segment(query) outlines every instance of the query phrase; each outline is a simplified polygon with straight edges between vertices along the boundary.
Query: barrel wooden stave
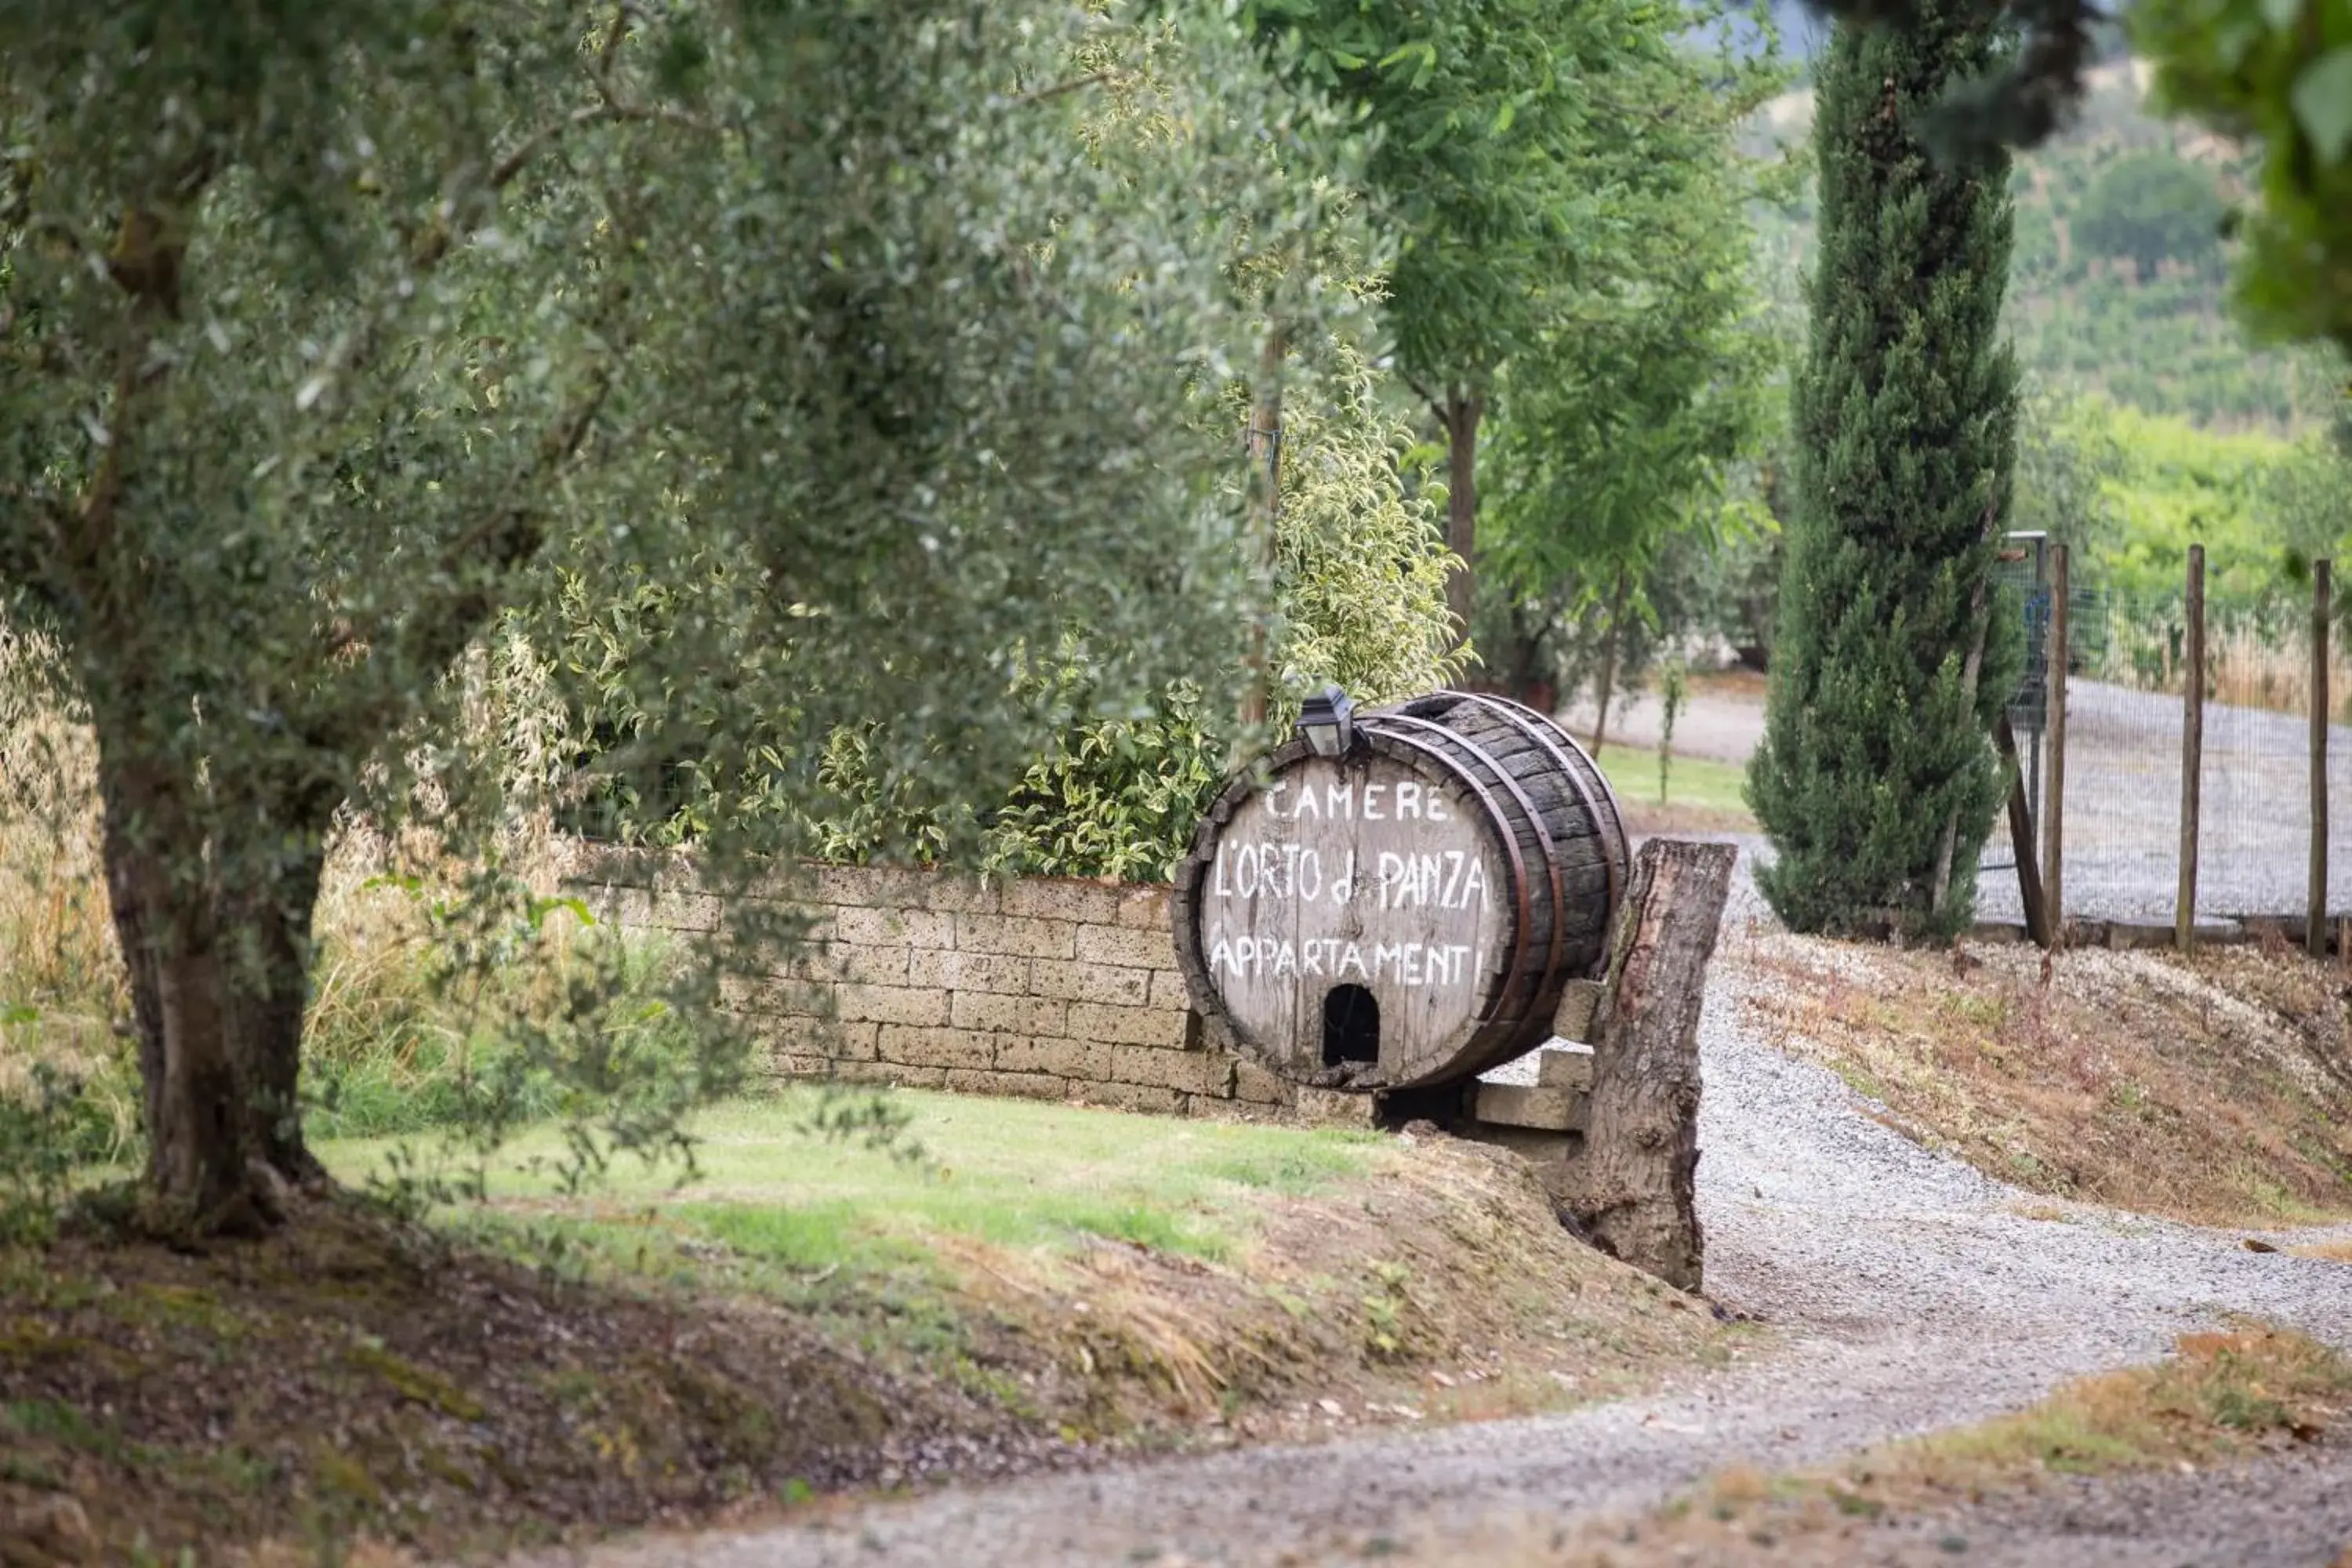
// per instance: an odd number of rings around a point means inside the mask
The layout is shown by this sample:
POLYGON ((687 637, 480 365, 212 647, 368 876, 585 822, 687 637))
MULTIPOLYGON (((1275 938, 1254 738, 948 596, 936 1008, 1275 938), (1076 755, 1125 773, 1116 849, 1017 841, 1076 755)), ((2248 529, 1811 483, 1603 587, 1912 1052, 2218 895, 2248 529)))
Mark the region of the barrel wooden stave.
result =
POLYGON ((1242 873, 1278 853, 1297 869, 1309 851, 1382 856, 1427 865, 1433 829, 1358 824, 1343 833, 1326 821, 1283 817, 1284 777, 1334 767, 1295 741, 1266 758, 1259 775, 1234 779, 1206 815, 1171 902, 1178 952, 1194 999, 1215 1034, 1279 1075, 1300 1083, 1361 1089, 1422 1087, 1463 1079, 1542 1042, 1566 981, 1605 967, 1607 923, 1627 871, 1623 830, 1604 777, 1570 737, 1534 710, 1485 695, 1441 692, 1357 716, 1357 749, 1344 763, 1360 782, 1381 777, 1444 793, 1472 820, 1439 834, 1441 853, 1478 858, 1492 903, 1474 925, 1437 931, 1382 882, 1378 899, 1310 910, 1295 900, 1235 900, 1242 873), (1267 974, 1262 954, 1295 952, 1301 965, 1360 938, 1365 952, 1397 953, 1434 933, 1447 938, 1428 951, 1465 949, 1464 931, 1484 962, 1446 987, 1399 987, 1391 975, 1267 974), (1335 984, 1363 982, 1380 1006, 1378 1061, 1327 1061, 1321 1016, 1335 984), (1233 954, 1243 942, 1254 963, 1236 966, 1233 954))

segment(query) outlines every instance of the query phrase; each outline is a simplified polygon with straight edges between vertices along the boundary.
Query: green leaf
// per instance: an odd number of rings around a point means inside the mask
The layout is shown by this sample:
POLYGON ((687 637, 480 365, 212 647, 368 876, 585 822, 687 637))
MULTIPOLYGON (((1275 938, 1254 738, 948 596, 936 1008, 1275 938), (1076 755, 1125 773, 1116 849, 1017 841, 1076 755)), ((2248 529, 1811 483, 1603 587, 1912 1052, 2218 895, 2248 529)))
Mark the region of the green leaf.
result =
POLYGON ((2304 0, 2261 0, 2261 8, 2263 18, 2274 32, 2286 32, 2295 24, 2302 11, 2304 0))
POLYGON ((2297 119, 2312 140, 2324 163, 2335 164, 2352 150, 2352 45, 2332 50, 2304 69, 2296 80, 2290 98, 2297 119))

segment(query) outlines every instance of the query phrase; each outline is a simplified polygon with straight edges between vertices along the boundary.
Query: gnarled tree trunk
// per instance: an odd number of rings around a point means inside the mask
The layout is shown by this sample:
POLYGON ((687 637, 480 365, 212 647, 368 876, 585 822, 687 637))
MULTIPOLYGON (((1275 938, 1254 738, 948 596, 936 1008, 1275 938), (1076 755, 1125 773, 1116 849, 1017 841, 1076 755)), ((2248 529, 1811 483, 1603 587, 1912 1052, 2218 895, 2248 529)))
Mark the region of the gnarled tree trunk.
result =
MULTIPOLYGON (((310 1182, 321 1173, 301 1140, 299 1099, 301 1036, 308 994, 310 923, 323 861, 323 837, 316 831, 295 830, 272 852, 225 842, 184 806, 191 786, 171 778, 171 764, 101 742, 100 772, 105 810, 104 849, 112 913, 130 978, 143 1087, 150 1183, 173 1223, 202 1231, 258 1230, 279 1217, 277 1193, 283 1182, 310 1182)), ((260 837, 264 818, 246 816, 260 837)))
POLYGON ((1732 846, 1653 839, 1643 845, 1612 935, 1610 977, 1596 1016, 1593 1079, 1584 1150, 1568 1169, 1568 1204, 1597 1247, 1685 1290, 1701 1289, 1704 1235, 1696 1211, 1696 1120, 1701 1087, 1697 1036, 1706 966, 1715 946, 1737 853, 1732 846))

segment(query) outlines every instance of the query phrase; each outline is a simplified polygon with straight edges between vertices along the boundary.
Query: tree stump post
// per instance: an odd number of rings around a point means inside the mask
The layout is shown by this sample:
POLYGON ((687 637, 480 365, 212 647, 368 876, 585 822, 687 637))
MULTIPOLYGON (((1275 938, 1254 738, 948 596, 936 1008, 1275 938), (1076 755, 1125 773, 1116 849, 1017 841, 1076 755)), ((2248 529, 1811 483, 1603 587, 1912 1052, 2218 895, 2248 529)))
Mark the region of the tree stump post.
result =
POLYGON ((1609 978, 1595 1020, 1593 1076, 1584 1149, 1571 1164, 1567 1205, 1597 1247, 1681 1289, 1696 1292, 1702 1285, 1703 1236, 1696 1209, 1696 1120, 1701 1087, 1697 1031, 1703 1007, 1705 972, 1716 944, 1737 853, 1732 846, 1654 839, 1643 846, 1612 931, 1609 978))

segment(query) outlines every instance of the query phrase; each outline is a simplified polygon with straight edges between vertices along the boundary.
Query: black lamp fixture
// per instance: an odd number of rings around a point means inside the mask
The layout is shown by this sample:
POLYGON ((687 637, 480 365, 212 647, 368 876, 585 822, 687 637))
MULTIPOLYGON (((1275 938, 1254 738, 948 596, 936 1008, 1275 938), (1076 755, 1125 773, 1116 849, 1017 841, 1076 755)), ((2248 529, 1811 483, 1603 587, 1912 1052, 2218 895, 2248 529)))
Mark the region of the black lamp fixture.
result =
POLYGON ((1327 684, 1320 691, 1306 698, 1295 731, 1305 739, 1313 752, 1319 757, 1335 758, 1347 754, 1354 744, 1353 703, 1338 685, 1327 684))

